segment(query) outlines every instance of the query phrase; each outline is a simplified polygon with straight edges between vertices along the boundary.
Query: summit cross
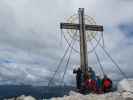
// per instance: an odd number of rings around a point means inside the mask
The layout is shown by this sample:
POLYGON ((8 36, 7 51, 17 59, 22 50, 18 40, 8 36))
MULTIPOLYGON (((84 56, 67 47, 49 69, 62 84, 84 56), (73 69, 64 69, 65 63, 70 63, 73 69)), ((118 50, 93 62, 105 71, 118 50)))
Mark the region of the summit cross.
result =
POLYGON ((83 73, 85 74, 88 69, 88 59, 87 48, 86 33, 85 34, 86 30, 95 31, 101 31, 102 33, 103 29, 103 26, 99 25, 89 25, 85 24, 85 23, 84 8, 79 8, 78 12, 79 18, 79 24, 71 23, 60 23, 60 28, 63 29, 72 29, 79 30, 80 36, 79 34, 80 38, 80 66, 83 73))

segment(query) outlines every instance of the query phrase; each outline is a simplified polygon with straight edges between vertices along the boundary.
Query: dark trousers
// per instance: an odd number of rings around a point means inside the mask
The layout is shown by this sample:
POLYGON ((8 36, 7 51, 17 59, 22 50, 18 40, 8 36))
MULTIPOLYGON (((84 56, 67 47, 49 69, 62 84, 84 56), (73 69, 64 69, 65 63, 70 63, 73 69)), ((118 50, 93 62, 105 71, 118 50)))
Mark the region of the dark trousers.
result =
POLYGON ((77 89, 81 89, 81 85, 82 81, 81 83, 81 77, 76 77, 77 89))

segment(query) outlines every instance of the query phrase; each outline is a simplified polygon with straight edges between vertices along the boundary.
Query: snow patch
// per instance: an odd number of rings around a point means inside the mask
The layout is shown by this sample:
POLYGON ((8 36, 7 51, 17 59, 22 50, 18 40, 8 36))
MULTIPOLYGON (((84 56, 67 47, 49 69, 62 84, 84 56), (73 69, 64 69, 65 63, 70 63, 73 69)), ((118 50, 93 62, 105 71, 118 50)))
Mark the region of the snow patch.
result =
POLYGON ((123 80, 119 82, 117 87, 119 92, 125 92, 123 91, 128 92, 132 92, 133 94, 133 79, 123 79, 123 80))
POLYGON ((6 100, 36 100, 34 97, 30 96, 25 96, 23 95, 15 98, 7 99, 3 99, 6 100))

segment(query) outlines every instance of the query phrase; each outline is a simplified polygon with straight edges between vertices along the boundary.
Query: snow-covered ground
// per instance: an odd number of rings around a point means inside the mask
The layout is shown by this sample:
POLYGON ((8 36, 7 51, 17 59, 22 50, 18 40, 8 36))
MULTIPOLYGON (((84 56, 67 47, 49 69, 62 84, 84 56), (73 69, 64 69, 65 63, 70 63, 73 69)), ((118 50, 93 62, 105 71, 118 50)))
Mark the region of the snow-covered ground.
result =
POLYGON ((33 97, 31 96, 25 96, 24 95, 17 97, 15 99, 15 97, 8 99, 3 99, 6 100, 37 100, 33 97))
MULTIPOLYGON (((70 91, 69 96, 59 97, 49 99, 52 100, 133 100, 133 79, 125 79, 119 82, 117 88, 119 89, 115 92, 112 92, 104 94, 98 94, 100 95, 96 94, 93 94, 83 95, 79 93, 73 92, 75 91, 70 91)), ((20 96, 20 97, 9 99, 4 99, 7 100, 36 100, 36 99, 30 96, 20 96)))

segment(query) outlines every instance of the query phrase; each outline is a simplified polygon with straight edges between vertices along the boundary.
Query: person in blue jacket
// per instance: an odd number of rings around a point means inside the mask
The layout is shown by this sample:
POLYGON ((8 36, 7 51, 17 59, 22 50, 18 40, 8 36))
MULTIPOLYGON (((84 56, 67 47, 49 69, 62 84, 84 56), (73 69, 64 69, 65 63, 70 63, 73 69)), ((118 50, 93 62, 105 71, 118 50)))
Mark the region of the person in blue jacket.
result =
POLYGON ((90 67, 89 66, 89 71, 91 74, 91 76, 92 80, 96 80, 96 75, 92 68, 90 67))

